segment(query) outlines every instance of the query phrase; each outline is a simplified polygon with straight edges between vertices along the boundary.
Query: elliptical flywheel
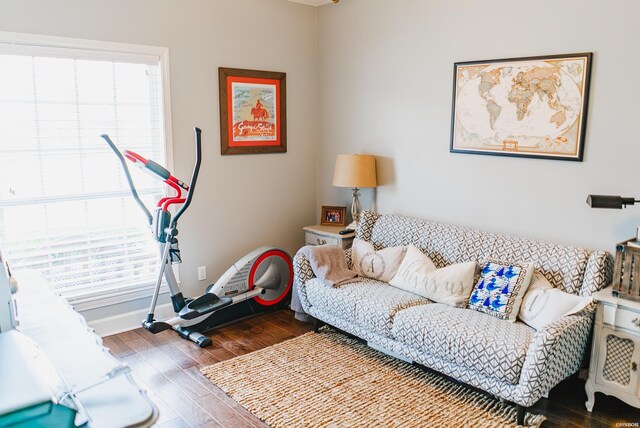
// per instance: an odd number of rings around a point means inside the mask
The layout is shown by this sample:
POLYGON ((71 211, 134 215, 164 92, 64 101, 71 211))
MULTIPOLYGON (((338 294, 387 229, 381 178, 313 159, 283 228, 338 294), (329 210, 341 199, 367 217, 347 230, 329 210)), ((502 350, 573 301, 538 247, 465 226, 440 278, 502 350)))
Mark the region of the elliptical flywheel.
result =
POLYGON ((249 275, 249 280, 250 288, 259 287, 265 289, 264 293, 254 298, 257 303, 264 306, 271 306, 276 304, 287 298, 291 291, 293 280, 293 267, 290 256, 283 251, 276 249, 272 249, 262 254, 256 261, 251 268, 249 275))

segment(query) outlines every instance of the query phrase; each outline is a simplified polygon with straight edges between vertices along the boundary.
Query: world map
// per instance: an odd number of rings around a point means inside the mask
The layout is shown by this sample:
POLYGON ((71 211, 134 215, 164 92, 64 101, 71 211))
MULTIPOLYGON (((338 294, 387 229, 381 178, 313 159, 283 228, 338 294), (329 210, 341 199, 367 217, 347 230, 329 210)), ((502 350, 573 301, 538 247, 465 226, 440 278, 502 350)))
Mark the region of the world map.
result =
POLYGON ((581 133, 581 123, 585 84, 585 58, 519 61, 456 66, 456 92, 452 143, 454 148, 487 151, 503 151, 564 156, 577 155, 581 133))

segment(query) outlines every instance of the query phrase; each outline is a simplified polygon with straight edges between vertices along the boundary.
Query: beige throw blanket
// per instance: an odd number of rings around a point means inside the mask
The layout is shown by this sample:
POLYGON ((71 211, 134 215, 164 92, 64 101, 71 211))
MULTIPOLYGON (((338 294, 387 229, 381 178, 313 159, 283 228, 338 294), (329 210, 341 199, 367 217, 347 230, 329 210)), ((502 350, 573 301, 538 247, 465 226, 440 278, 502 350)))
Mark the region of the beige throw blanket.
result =
MULTIPOLYGON (((323 245, 321 246, 305 246, 300 251, 309 261, 312 269, 316 277, 322 281, 325 285, 330 287, 337 286, 350 281, 358 281, 357 273, 348 269, 346 258, 342 249, 333 245, 323 245)), ((301 321, 309 321, 309 316, 305 313, 298 296, 297 284, 294 282, 291 305, 291 309, 295 312, 295 318, 301 321)))
POLYGON ((337 246, 331 245, 309 246, 302 247, 300 251, 309 261, 312 269, 316 277, 326 285, 331 287, 338 286, 357 277, 357 273, 348 268, 346 258, 343 250, 337 246))

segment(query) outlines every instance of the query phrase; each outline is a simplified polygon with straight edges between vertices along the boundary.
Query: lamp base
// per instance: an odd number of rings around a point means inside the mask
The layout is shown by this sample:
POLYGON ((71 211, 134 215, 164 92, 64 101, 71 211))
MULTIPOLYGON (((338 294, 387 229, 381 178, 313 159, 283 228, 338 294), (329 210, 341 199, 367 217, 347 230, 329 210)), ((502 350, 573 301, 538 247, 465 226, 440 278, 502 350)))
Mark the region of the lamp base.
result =
POLYGON ((358 221, 361 210, 361 206, 359 200, 359 189, 357 188, 353 188, 352 191, 353 191, 352 196, 352 205, 351 209, 352 219, 352 224, 355 224, 357 228, 357 225, 358 221))

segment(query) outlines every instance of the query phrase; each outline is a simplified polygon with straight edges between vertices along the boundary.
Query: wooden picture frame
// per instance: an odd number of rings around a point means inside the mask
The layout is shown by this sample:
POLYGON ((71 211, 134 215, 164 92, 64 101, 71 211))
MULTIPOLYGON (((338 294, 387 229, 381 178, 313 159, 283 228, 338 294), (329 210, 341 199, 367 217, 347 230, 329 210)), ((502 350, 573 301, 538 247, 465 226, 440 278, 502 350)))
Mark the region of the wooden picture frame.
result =
POLYGON ((458 62, 454 64, 453 95, 450 152, 575 161, 582 161, 584 149, 590 81, 592 53, 567 54, 478 61, 458 62))
POLYGON ((346 207, 342 206, 322 206, 321 219, 321 225, 336 226, 346 226, 346 207))
POLYGON ((286 73, 229 68, 219 67, 219 91, 221 142, 221 155, 276 153, 283 153, 287 151, 286 124, 286 73))

